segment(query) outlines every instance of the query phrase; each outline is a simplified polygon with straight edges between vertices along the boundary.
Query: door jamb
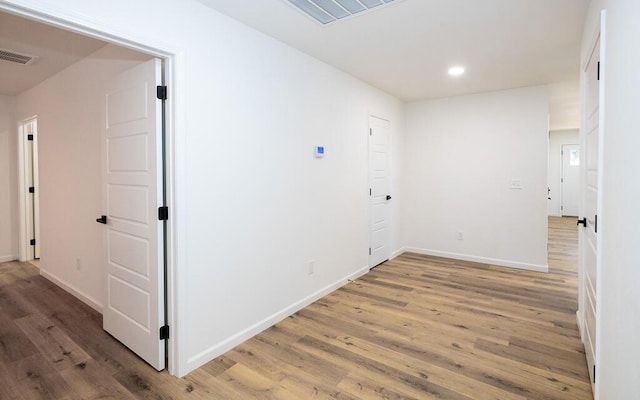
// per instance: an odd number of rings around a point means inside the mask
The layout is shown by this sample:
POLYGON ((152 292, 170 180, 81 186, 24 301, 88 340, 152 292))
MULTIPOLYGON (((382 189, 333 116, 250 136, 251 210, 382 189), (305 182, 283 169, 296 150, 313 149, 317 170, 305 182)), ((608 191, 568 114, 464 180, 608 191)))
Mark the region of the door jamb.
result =
POLYGON ((181 313, 182 309, 178 300, 179 293, 185 293, 183 280, 178 279, 178 272, 175 267, 178 263, 185 264, 183 246, 178 246, 177 237, 184 237, 184 224, 178 223, 176 216, 184 214, 184 190, 178 190, 182 185, 182 180, 178 178, 179 172, 184 171, 185 157, 177 152, 175 148, 184 148, 185 142, 184 135, 177 135, 176 131, 185 131, 185 123, 180 117, 185 109, 182 93, 175 88, 184 87, 185 77, 183 71, 183 51, 171 45, 137 33, 114 28, 95 21, 80 13, 73 13, 30 1, 28 5, 20 5, 4 0, 0 0, 0 11, 44 23, 62 29, 148 54, 164 60, 165 83, 170 89, 170 93, 165 103, 166 117, 165 123, 167 151, 165 155, 167 163, 166 187, 167 193, 167 205, 170 209, 172 218, 167 221, 167 284, 168 290, 167 301, 168 305, 167 314, 172 333, 167 342, 168 348, 167 355, 168 359, 167 368, 170 374, 180 376, 185 375, 187 361, 186 352, 179 350, 181 313))

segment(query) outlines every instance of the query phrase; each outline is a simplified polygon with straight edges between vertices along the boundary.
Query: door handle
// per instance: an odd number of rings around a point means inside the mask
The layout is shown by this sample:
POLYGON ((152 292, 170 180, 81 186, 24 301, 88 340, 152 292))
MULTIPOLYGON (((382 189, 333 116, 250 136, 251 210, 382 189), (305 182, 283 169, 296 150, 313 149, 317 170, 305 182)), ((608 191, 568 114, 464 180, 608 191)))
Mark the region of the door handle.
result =
POLYGON ((107 216, 103 215, 101 217, 96 219, 96 222, 103 224, 107 224, 107 216))
POLYGON ((585 218, 579 219, 577 221, 577 225, 584 225, 582 226, 587 227, 587 221, 586 216, 585 218))
POLYGON ((387 195, 386 198, 386 200, 390 200, 393 198, 389 195, 387 195))

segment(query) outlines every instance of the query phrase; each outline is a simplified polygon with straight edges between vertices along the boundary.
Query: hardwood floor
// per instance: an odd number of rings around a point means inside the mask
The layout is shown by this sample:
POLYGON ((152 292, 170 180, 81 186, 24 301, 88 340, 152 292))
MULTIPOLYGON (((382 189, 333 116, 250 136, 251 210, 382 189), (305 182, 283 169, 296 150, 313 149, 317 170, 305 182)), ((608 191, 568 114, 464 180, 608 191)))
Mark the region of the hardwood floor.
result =
POLYGON ((550 218, 549 274, 543 274, 407 253, 372 270, 369 274, 331 294, 181 379, 156 372, 101 330, 101 316, 39 275, 36 267, 26 263, 0 263, 0 399, 312 399, 592 399, 584 352, 575 321, 577 302, 577 232, 574 219, 550 218))

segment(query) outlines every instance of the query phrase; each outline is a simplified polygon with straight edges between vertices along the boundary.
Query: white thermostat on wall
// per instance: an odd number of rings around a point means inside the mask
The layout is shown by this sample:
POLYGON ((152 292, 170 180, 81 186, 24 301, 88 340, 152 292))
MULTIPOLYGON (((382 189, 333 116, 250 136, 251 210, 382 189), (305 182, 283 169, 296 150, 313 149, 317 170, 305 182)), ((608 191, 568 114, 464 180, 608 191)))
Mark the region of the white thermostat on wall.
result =
POLYGON ((315 156, 316 158, 320 158, 324 156, 325 152, 325 150, 324 146, 315 146, 315 156))

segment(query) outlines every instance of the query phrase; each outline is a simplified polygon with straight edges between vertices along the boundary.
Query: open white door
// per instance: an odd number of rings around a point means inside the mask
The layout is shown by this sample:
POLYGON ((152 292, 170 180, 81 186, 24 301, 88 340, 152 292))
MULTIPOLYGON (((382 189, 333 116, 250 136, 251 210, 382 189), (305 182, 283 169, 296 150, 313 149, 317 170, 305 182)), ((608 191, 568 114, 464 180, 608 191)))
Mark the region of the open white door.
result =
POLYGON ((600 199, 602 195, 602 160, 600 156, 600 151, 602 140, 602 113, 604 97, 602 96, 600 75, 601 69, 601 48, 600 35, 593 45, 592 53, 583 71, 584 83, 583 93, 584 111, 582 135, 583 153, 583 184, 581 188, 582 206, 582 218, 577 223, 583 226, 579 231, 580 276, 580 308, 579 312, 581 327, 581 334, 592 383, 596 383, 596 370, 598 363, 598 347, 599 289, 600 263, 598 259, 599 248, 598 219, 600 199))
POLYGON ((159 221, 159 209, 163 204, 162 149, 162 101, 157 99, 157 86, 162 85, 162 68, 160 59, 153 59, 119 75, 106 85, 106 133, 104 150, 105 170, 104 199, 107 213, 96 221, 106 224, 105 241, 106 300, 103 311, 103 328, 158 370, 165 369, 165 343, 160 338, 160 330, 165 320, 165 296, 163 238, 163 221, 159 221))
POLYGON ((389 165, 389 146, 390 136, 389 121, 370 115, 369 122, 369 170, 370 192, 370 249, 369 266, 372 268, 389 259, 390 252, 389 215, 390 188, 389 165))
POLYGON ((33 117, 23 122, 21 127, 23 156, 22 155, 23 188, 25 193, 24 200, 24 233, 27 235, 23 238, 25 245, 25 251, 24 249, 25 260, 40 259, 40 244, 39 193, 40 189, 38 181, 38 145, 37 118, 33 117))

